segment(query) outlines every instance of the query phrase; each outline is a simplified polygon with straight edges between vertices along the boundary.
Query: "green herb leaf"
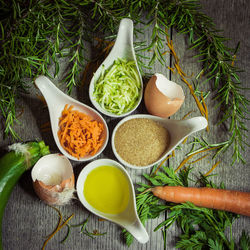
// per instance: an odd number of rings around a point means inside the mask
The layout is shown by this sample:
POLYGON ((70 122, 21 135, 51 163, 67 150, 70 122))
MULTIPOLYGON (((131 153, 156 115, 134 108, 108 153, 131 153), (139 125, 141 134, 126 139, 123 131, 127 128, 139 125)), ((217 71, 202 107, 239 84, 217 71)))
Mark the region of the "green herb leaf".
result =
MULTIPOLYGON (((233 223, 239 216, 232 213, 199 207, 189 202, 177 204, 161 201, 150 192, 149 193, 150 187, 144 184, 138 184, 140 192, 136 197, 138 214, 144 226, 147 220, 157 218, 163 213, 168 216, 153 230, 156 231, 162 228, 163 232, 164 241, 166 240, 168 229, 175 223, 178 225, 182 232, 179 236, 176 247, 182 249, 235 249, 236 244, 230 235, 229 239, 226 232, 228 229, 232 230, 233 223)), ((154 187, 154 184, 159 184, 158 179, 161 178, 161 185, 166 185, 173 184, 184 186, 190 186, 190 180, 189 175, 193 168, 188 168, 179 172, 179 175, 175 174, 172 168, 162 167, 157 173, 156 175, 143 175, 154 187)), ((192 185, 194 182, 196 186, 201 187, 224 188, 223 182, 219 187, 210 181, 203 174, 197 180, 191 181, 192 185)), ((239 244, 242 249, 248 249, 250 242, 249 236, 243 231, 239 244)), ((125 237, 128 243, 132 243, 131 234, 125 233, 125 237)), ((152 173, 154 173, 156 168, 154 166, 152 173)))

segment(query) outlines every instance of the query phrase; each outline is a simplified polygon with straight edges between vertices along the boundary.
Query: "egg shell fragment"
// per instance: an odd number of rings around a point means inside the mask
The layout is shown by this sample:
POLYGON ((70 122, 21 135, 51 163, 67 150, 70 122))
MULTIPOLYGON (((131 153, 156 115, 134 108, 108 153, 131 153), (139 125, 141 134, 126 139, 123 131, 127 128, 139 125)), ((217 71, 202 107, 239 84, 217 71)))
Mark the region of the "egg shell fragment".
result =
POLYGON ((74 195, 75 189, 75 179, 72 166, 68 158, 60 154, 50 154, 41 158, 36 164, 33 168, 31 174, 33 182, 33 186, 36 193, 41 200, 50 205, 62 205, 66 204, 70 202, 74 195))
POLYGON ((162 74, 157 73, 152 76, 146 86, 144 96, 144 100, 147 111, 151 114, 159 117, 166 118, 172 115, 178 111, 183 103, 185 98, 184 93, 180 85, 176 84, 176 83, 169 80, 162 74))

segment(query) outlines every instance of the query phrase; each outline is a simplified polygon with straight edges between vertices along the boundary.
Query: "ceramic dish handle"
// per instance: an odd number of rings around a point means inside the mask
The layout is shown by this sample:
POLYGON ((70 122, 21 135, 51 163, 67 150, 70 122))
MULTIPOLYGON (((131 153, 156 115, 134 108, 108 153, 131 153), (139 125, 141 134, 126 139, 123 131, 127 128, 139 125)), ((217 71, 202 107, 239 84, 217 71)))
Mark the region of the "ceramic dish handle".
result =
POLYGON ((143 244, 147 242, 148 242, 149 238, 149 236, 147 232, 142 224, 139 220, 139 219, 137 220, 132 224, 126 226, 127 231, 129 231, 139 242, 143 244))
POLYGON ((117 55, 120 55, 120 57, 125 57, 131 59, 129 60, 134 60, 135 58, 135 56, 133 48, 133 24, 132 20, 128 18, 123 18, 120 23, 118 32, 114 47, 113 48, 110 53, 109 57, 117 57, 117 55), (124 55, 121 55, 121 53, 123 54, 124 52, 124 55))

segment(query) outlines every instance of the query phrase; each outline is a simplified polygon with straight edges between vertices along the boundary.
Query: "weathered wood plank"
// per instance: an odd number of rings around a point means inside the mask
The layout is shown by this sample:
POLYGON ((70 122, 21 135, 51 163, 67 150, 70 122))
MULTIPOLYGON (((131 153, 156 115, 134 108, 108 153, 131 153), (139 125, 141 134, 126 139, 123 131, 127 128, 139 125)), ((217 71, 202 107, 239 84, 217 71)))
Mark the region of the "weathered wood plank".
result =
MULTIPOLYGON (((232 48, 236 47, 237 43, 241 40, 241 48, 237 56, 237 60, 236 64, 246 72, 239 74, 244 87, 249 87, 248 79, 249 73, 249 29, 250 11, 250 4, 246 1, 201 1, 205 13, 212 17, 218 29, 224 30, 221 34, 231 39, 227 44, 232 48)), ((217 175, 210 179, 217 184, 224 183, 226 188, 244 191, 249 191, 249 181, 250 177, 249 162, 249 147, 244 154, 247 163, 244 165, 240 163, 236 163, 233 167, 231 166, 232 158, 232 149, 228 151, 214 160, 209 157, 205 158, 193 165, 195 174, 199 174, 199 172, 206 173, 216 161, 222 161, 213 173, 217 175)), ((201 70, 201 66, 192 56, 197 54, 197 52, 188 50, 188 42, 186 38, 173 32, 173 40, 177 54, 181 60, 181 65, 183 70, 188 76, 197 74, 201 70)), ((209 123, 210 129, 209 133, 203 131, 199 133, 211 143, 217 143, 227 140, 227 132, 224 128, 216 126, 218 119, 218 110, 214 109, 217 102, 212 99, 215 96, 211 95, 206 101, 209 111, 209 123)), ((189 117, 200 115, 196 105, 187 88, 178 75, 172 74, 172 80, 177 82, 182 85, 186 94, 186 100, 181 110, 172 117, 176 119, 181 119, 188 111, 195 110, 189 117)), ((250 219, 243 216, 233 225, 233 237, 238 240, 243 229, 249 232, 250 224, 250 219)), ((169 160, 169 164, 176 168, 185 157, 185 154, 189 152, 190 148, 187 144, 194 139, 189 138, 186 144, 182 146, 182 150, 176 151, 176 157, 169 160)), ((200 86, 200 90, 204 92, 211 91, 211 88, 207 82, 206 84, 200 86)), ((246 121, 248 129, 250 128, 250 122, 246 121)), ((198 159, 201 155, 191 160, 198 159)), ((248 98, 250 96, 248 91, 248 98)))
MULTIPOLYGON (((38 199, 33 190, 29 171, 24 175, 16 186, 6 207, 3 223, 3 247, 10 250, 33 249, 40 249, 46 237, 53 231, 58 220, 57 213, 38 199)), ((233 0, 229 1, 224 0, 218 1, 212 0, 208 1, 202 0, 202 5, 205 12, 215 20, 216 26, 224 30, 223 34, 232 39, 229 46, 235 46, 237 42, 241 40, 241 47, 237 59, 237 64, 246 71, 239 75, 247 87, 250 73, 250 56, 249 52, 250 44, 250 5, 248 0, 237 1, 233 0)), ((115 249, 127 249, 119 227, 107 221, 99 221, 96 216, 90 214, 88 227, 90 231, 96 229, 100 232, 107 232, 107 235, 92 239, 79 233, 80 228, 74 228, 65 244, 60 243, 66 233, 66 228, 59 232, 49 244, 46 249, 100 249, 104 250, 115 249)), ((24 109, 24 113, 20 118, 21 125, 17 127, 24 140, 44 139, 50 146, 52 152, 56 152, 57 148, 53 140, 51 131, 41 131, 41 125, 49 121, 48 111, 37 97, 40 92, 33 87, 31 95, 23 97, 20 103, 20 110, 24 109)), ((249 158, 249 148, 244 154, 247 161, 246 167, 236 163, 234 167, 230 167, 231 157, 230 151, 221 157, 222 163, 214 172, 219 175, 213 178, 216 183, 223 181, 227 188, 249 191, 249 177, 250 173, 249 158)), ((180 57, 184 71, 189 75, 199 72, 200 66, 192 56, 195 52, 188 51, 186 38, 181 35, 174 33, 173 38, 177 52, 180 57)), ((158 219, 148 222, 146 226, 150 236, 150 241, 144 245, 134 242, 130 249, 164 249, 161 231, 153 232, 154 227, 164 219, 165 215, 158 219)), ((60 208, 65 216, 76 214, 71 224, 77 224, 88 217, 89 213, 77 200, 71 205, 60 208)), ((208 104, 211 118, 211 130, 209 134, 202 132, 212 142, 225 139, 225 134, 215 126, 216 120, 216 113, 213 109, 215 103, 211 99, 208 104)), ((173 118, 180 119, 189 111, 195 108, 194 102, 187 89, 177 76, 172 74, 172 79, 182 85, 185 90, 186 98, 184 105, 173 118)), ((235 238, 239 237, 241 230, 250 228, 250 219, 242 217, 235 223, 233 233, 235 238)), ((173 226, 169 231, 167 237, 167 249, 174 249, 175 239, 179 230, 173 226)), ((90 105, 86 89, 76 90, 73 96, 86 104, 90 105)), ((171 166, 178 166, 187 150, 188 145, 183 145, 183 151, 178 151, 174 160, 169 161, 171 166)), ((207 171, 213 164, 204 158, 196 167, 198 171, 207 171)), ((143 181, 141 175, 142 171, 128 170, 133 179, 134 183, 143 181)), ((153 67, 152 72, 160 72, 169 77, 169 71, 159 64, 153 67)), ((114 158, 111 148, 110 142, 102 157, 114 158)), ((81 164, 74 163, 74 170, 77 177, 85 163, 81 164)), ((118 120, 108 119, 110 130, 115 126, 118 120)), ((0 142, 1 149, 11 143, 9 139, 0 142)), ((150 31, 142 35, 144 40, 150 40, 150 31)), ((145 112, 142 104, 138 112, 145 112)), ((190 116, 199 115, 198 110, 190 116)), ((206 90, 210 88, 206 85, 206 90)), ((248 120, 248 129, 250 125, 248 120)))

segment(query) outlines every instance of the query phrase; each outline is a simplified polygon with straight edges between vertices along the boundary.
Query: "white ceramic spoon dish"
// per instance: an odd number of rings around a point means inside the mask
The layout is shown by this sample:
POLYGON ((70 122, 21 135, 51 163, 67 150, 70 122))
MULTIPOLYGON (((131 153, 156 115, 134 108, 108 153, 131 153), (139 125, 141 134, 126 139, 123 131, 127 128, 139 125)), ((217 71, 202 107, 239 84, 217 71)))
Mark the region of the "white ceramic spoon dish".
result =
POLYGON ((122 119, 116 126, 113 131, 112 138, 112 149, 117 159, 124 165, 131 168, 139 170, 151 167, 154 165, 159 163, 167 157, 185 138, 191 134, 206 128, 208 124, 206 119, 202 116, 189 119, 185 120, 174 120, 166 118, 161 118, 156 116, 140 114, 135 115, 131 115, 128 117, 122 119), (170 138, 170 142, 165 152, 158 160, 151 164, 144 166, 139 166, 133 165, 123 160, 117 152, 115 146, 114 140, 117 129, 124 123, 127 121, 136 118, 144 118, 151 119, 159 123, 168 130, 170 138))
POLYGON ((130 177, 127 172, 122 165, 115 161, 110 159, 100 159, 93 161, 83 168, 78 178, 76 186, 78 197, 82 204, 91 212, 98 216, 120 225, 133 235, 140 243, 146 243, 149 239, 148 233, 147 233, 138 216, 136 208, 135 192, 134 190, 132 181, 130 177), (113 166, 119 169, 123 172, 126 177, 129 184, 129 190, 130 196, 128 204, 126 209, 122 212, 118 214, 110 214, 101 212, 96 209, 89 204, 86 199, 84 195, 84 184, 87 177, 90 172, 96 168, 101 166, 113 166))
POLYGON ((103 151, 107 144, 109 135, 108 129, 107 125, 105 121, 99 113, 90 107, 72 98, 64 93, 55 86, 47 77, 43 76, 39 76, 39 77, 35 79, 35 83, 43 95, 46 101, 48 108, 49 112, 52 131, 57 146, 61 152, 63 154, 70 159, 76 161, 87 161, 92 159, 99 155, 103 151), (104 130, 102 134, 102 137, 104 140, 103 144, 96 154, 92 156, 90 155, 83 157, 78 160, 78 159, 72 156, 61 146, 57 133, 59 129, 59 119, 66 104, 73 105, 75 109, 88 115, 94 120, 96 120, 104 125, 104 130))
POLYGON ((89 96, 92 103, 96 109, 102 113, 111 117, 123 117, 133 112, 137 108, 141 101, 143 93, 143 84, 141 74, 140 74, 137 62, 133 45, 133 23, 131 19, 125 18, 121 20, 116 40, 114 45, 111 51, 107 57, 101 65, 94 74, 93 78, 91 80, 89 88, 89 96), (137 69, 141 84, 140 96, 138 101, 134 108, 128 112, 120 115, 118 115, 109 112, 102 108, 99 104, 94 98, 93 95, 95 82, 98 80, 103 69, 108 69, 114 62, 118 58, 126 59, 128 61, 135 61, 137 69))

